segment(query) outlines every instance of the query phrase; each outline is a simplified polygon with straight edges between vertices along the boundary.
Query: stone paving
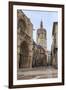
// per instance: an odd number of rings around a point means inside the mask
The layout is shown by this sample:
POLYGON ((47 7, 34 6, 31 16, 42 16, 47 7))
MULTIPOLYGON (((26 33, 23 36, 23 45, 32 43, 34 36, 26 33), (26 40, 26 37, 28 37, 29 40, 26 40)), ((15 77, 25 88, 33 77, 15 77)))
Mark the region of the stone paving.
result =
POLYGON ((56 78, 57 76, 57 74, 58 70, 52 67, 48 66, 49 67, 41 67, 37 68, 25 69, 21 69, 17 71, 17 79, 19 80, 32 79, 37 79, 50 78, 56 78))

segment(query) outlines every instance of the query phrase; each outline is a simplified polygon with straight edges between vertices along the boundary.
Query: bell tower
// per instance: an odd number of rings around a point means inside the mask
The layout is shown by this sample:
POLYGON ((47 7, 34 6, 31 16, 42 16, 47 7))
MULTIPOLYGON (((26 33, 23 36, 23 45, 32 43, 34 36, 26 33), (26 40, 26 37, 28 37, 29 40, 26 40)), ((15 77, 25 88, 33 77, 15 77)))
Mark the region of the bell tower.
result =
POLYGON ((47 49, 47 41, 46 30, 47 29, 43 28, 43 23, 42 19, 40 23, 40 27, 41 28, 37 29, 37 44, 40 45, 45 49, 47 49))

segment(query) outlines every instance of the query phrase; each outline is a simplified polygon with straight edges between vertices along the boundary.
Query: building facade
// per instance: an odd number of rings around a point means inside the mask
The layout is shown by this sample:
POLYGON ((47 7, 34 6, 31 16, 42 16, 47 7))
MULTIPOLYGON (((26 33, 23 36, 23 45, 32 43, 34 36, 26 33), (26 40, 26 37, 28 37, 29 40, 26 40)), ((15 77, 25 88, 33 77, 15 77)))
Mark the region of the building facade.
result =
POLYGON ((53 65, 56 69, 58 66, 58 22, 54 22, 53 25, 52 37, 52 41, 51 52, 52 63, 52 67, 53 65))
POLYGON ((46 52, 42 46, 38 45, 34 42, 33 43, 33 61, 32 66, 35 67, 40 67, 48 65, 47 64, 47 57, 46 52))
POLYGON ((32 66, 32 60, 33 50, 32 52, 33 45, 33 41, 32 37, 33 33, 33 26, 30 20, 22 11, 23 10, 17 10, 17 67, 18 69, 23 68, 31 68, 32 66))

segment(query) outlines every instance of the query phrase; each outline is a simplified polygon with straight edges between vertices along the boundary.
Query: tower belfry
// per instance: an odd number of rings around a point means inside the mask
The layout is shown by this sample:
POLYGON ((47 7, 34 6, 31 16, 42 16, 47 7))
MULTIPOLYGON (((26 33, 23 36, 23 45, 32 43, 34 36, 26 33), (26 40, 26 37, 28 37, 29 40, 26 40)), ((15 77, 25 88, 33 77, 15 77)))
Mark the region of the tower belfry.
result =
POLYGON ((43 26, 43 21, 41 19, 40 26, 40 27, 37 31, 37 44, 41 46, 46 49, 47 47, 47 35, 46 37, 47 33, 46 30, 43 26))

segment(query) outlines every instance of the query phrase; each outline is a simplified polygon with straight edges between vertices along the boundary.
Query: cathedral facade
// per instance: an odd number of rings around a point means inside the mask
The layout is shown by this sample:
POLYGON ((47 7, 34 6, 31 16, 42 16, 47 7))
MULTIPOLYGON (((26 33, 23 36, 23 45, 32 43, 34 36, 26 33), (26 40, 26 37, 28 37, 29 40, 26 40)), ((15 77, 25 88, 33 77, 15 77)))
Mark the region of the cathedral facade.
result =
POLYGON ((33 41, 32 37, 33 33, 33 26, 30 20, 22 11, 23 10, 17 10, 17 67, 18 69, 23 68, 31 68, 32 66, 32 58, 33 52, 32 51, 33 45, 33 41))

